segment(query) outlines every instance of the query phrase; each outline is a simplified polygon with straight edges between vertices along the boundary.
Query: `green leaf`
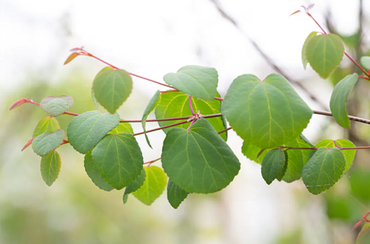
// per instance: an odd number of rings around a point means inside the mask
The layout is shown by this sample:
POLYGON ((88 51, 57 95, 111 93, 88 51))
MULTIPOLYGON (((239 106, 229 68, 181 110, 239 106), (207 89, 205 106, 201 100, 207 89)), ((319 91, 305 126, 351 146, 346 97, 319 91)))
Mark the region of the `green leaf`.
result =
POLYGON ((261 148, 271 148, 279 146, 290 141, 299 136, 308 123, 313 113, 306 103, 302 100, 289 83, 283 76, 276 74, 270 74, 263 82, 253 75, 241 75, 234 80, 227 92, 221 108, 222 112, 226 117, 235 132, 244 140, 261 148))
MULTIPOLYGON (((343 173, 345 174, 351 167, 353 163, 355 156, 356 150, 354 149, 352 150, 341 150, 345 158, 346 162, 345 168, 343 173)), ((327 139, 329 140, 324 140, 317 143, 316 146, 317 148, 321 147, 332 148, 337 148, 333 140, 331 140, 327 139)), ((339 140, 335 140, 336 144, 340 147, 355 147, 355 146, 351 141, 344 139, 337 139, 339 140)))
POLYGON ((317 32, 313 31, 315 32, 311 32, 306 39, 302 48, 302 62, 304 69, 306 69, 308 62, 306 54, 307 45, 313 37, 317 35, 317 32))
POLYGON ((307 163, 303 167, 302 175, 303 181, 307 188, 310 193, 314 194, 318 194, 328 189, 332 186, 340 179, 343 174, 345 167, 346 162, 343 153, 339 149, 335 148, 319 148, 307 163))
POLYGON ((151 99, 148 104, 146 108, 142 117, 142 125, 146 140, 148 145, 152 148, 151 144, 150 143, 149 139, 146 132, 146 122, 147 118, 152 111, 157 107, 161 99, 161 95, 159 90, 158 90, 151 99))
POLYGON ((192 65, 181 67, 176 73, 169 73, 164 76, 164 81, 168 84, 174 87, 178 90, 184 93, 200 99, 212 101, 217 94, 218 76, 217 71, 213 68, 192 65))
POLYGON ((126 203, 128 198, 128 195, 133 192, 139 189, 144 183, 146 176, 146 172, 144 168, 142 168, 141 173, 137 176, 135 180, 130 183, 125 189, 125 191, 123 197, 123 202, 126 203))
POLYGON ((200 119, 192 125, 192 127, 188 130, 181 128, 173 128, 168 132, 163 144, 162 155, 162 166, 168 176, 173 182, 186 191, 190 193, 210 193, 218 191, 227 186, 234 178, 237 174, 240 168, 239 161, 232 151, 222 138, 219 137, 217 133, 208 121, 204 119, 200 119))
POLYGON ((64 113, 66 111, 70 109, 73 104, 73 98, 69 96, 65 95, 62 95, 58 97, 50 96, 48 96, 42 99, 40 103, 40 107, 46 112, 51 115, 55 117, 60 115, 64 113))
POLYGON ((308 42, 306 50, 306 55, 307 59, 311 66, 321 77, 325 79, 329 77, 334 70, 340 63, 342 59, 344 52, 344 48, 343 43, 340 37, 334 34, 330 34, 326 35, 320 35, 312 37, 310 41, 308 42))
POLYGON ((365 70, 369 70, 370 68, 370 57, 368 56, 363 56, 362 58, 361 56, 360 62, 361 64, 365 70))
POLYGON ((133 195, 139 200, 143 203, 147 205, 150 205, 161 195, 164 190, 166 186, 167 181, 167 177, 163 170, 160 168, 156 166, 152 166, 148 167, 144 167, 146 174, 145 180, 143 184, 137 191, 133 192, 133 195))
POLYGON ((263 160, 261 169, 262 175, 267 184, 271 184, 274 179, 281 178, 284 174, 286 169, 285 164, 286 166, 286 159, 285 154, 282 150, 278 149, 271 149, 266 155, 263 160))
POLYGON ((117 70, 104 68, 101 72, 98 73, 93 82, 93 94, 98 102, 113 115, 116 111, 130 95, 132 90, 132 86, 133 86, 131 77, 126 71, 122 70, 117 70))
POLYGON ((349 93, 352 89, 357 83, 359 79, 358 75, 355 72, 354 74, 348 75, 338 83, 336 85, 332 93, 330 103, 330 108, 333 116, 340 125, 348 129, 350 129, 350 122, 348 117, 346 105, 347 105, 347 98, 349 93))
POLYGON ((177 185, 170 179, 168 180, 167 189, 167 198, 169 202, 173 208, 177 209, 179 206, 188 195, 189 193, 184 190, 177 185))
POLYGON ((242 153, 249 159, 259 164, 262 164, 263 159, 265 156, 268 151, 269 153, 269 150, 268 149, 263 151, 259 156, 259 154, 261 151, 263 149, 250 143, 246 141, 244 141, 242 147, 242 153))
POLYGON ((59 129, 54 132, 49 131, 45 132, 38 136, 32 141, 32 145, 34 152, 40 156, 43 156, 55 149, 59 147, 59 146, 63 141, 65 134, 63 130, 59 129))
POLYGON ((55 151, 53 150, 42 157, 41 162, 41 174, 43 179, 48 186, 51 186, 53 183, 57 178, 58 177, 61 165, 61 160, 59 154, 55 151))
POLYGON ((49 117, 45 117, 40 120, 35 129, 33 134, 33 138, 34 138, 43 133, 47 131, 55 132, 56 130, 60 129, 60 126, 56 118, 48 116, 49 117))
POLYGON ((84 154, 91 150, 105 135, 119 124, 119 118, 118 114, 104 113, 100 111, 88 111, 74 118, 70 123, 67 130, 67 135, 70 143, 76 151, 84 154))
POLYGON ((110 191, 114 189, 111 185, 108 184, 100 174, 97 169, 91 155, 91 151, 87 152, 84 159, 84 164, 85 170, 87 174, 95 185, 99 188, 106 191, 110 191))
POLYGON ((132 134, 134 133, 132 127, 130 123, 124 122, 120 122, 118 126, 117 126, 108 133, 110 134, 114 134, 127 133, 132 134))
POLYGON ((109 134, 100 141, 92 151, 92 157, 96 167, 103 178, 116 189, 121 189, 131 183, 140 173, 142 169, 143 161, 141 150, 136 140, 132 134, 124 133, 116 135, 109 134))
POLYGON ((370 242, 370 224, 369 222, 365 222, 365 223, 361 230, 356 239, 356 244, 369 244, 370 242))
MULTIPOLYGON (((155 115, 157 119, 192 116, 189 106, 189 96, 181 92, 171 92, 169 93, 161 93, 161 99, 159 104, 155 110, 155 115)), ((221 101, 217 100, 213 100, 212 102, 206 101, 192 97, 192 105, 195 112, 201 111, 202 115, 216 114, 220 113, 220 109, 221 101)), ((215 117, 207 119, 217 132, 225 129, 225 126, 221 117, 215 117)), ((184 120, 175 120, 171 121, 162 121, 158 122, 161 127, 183 121, 184 120)), ((178 125, 177 127, 188 129, 189 123, 186 124, 178 125)), ((219 135, 225 140, 227 139, 227 133, 223 133, 219 135)), ((162 130, 166 133, 173 127, 162 130)))
MULTIPOLYGON (((302 175, 302 170, 304 166, 307 162, 313 155, 315 152, 315 150, 301 149, 303 150, 296 149, 286 150, 288 157, 287 165, 287 169, 283 178, 283 180, 289 183, 294 181, 300 179, 302 175)), ((294 147, 307 148, 315 148, 302 134, 301 135, 288 143, 284 146, 294 147)))

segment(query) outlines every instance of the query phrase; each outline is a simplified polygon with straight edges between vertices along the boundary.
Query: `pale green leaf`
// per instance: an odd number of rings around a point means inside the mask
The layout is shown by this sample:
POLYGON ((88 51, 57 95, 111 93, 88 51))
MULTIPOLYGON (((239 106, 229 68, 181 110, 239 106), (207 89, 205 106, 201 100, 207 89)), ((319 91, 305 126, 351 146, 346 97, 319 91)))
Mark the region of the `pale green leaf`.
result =
POLYGON ((217 133, 208 121, 204 119, 200 119, 192 125, 192 127, 188 130, 181 128, 173 128, 168 132, 163 144, 162 155, 162 164, 163 168, 170 179, 181 188, 190 193, 210 193, 218 191, 224 188, 232 181, 239 171, 240 167, 239 161, 227 144, 217 133))
POLYGON ((38 124, 37 124, 33 134, 33 138, 34 138, 43 133, 47 131, 55 132, 56 130, 60 129, 60 126, 56 118, 54 117, 49 116, 41 119, 38 124))
POLYGON ((130 123, 124 122, 120 122, 118 126, 117 126, 109 132, 109 134, 113 134, 126 133, 132 134, 134 133, 132 127, 130 123))
POLYGON ((370 70, 370 57, 368 56, 363 56, 362 58, 361 56, 360 62, 364 69, 366 70, 370 70))
POLYGON ((63 141, 65 134, 63 130, 59 129, 54 132, 48 131, 41 134, 35 138, 32 142, 32 147, 35 153, 39 155, 39 156, 43 156, 60 146, 60 145, 63 141))
POLYGON ((123 202, 126 203, 128 199, 128 195, 133 192, 139 189, 144 183, 146 177, 146 173, 144 168, 142 168, 141 173, 137 176, 135 180, 130 183, 125 189, 125 191, 123 197, 123 202))
POLYGON ((180 68, 176 73, 169 73, 164 76, 164 80, 167 84, 171 85, 180 91, 184 93, 200 99, 212 101, 217 94, 218 76, 217 71, 213 68, 191 65, 180 68))
POLYGON ((306 54, 306 51, 307 45, 312 38, 317 35, 317 32, 313 31, 315 32, 311 32, 306 39, 302 48, 302 62, 304 69, 306 69, 308 62, 306 54))
POLYGON ((263 82, 253 75, 243 75, 236 78, 229 88, 222 105, 221 111, 226 117, 235 132, 244 140, 261 148, 271 148, 279 146, 290 141, 299 136, 308 123, 311 117, 313 112, 291 86, 287 80, 282 76, 277 74, 270 74, 263 82))
POLYGON ((148 104, 146 108, 142 117, 142 125, 146 140, 148 145, 152 148, 151 144, 150 143, 149 139, 146 132, 146 121, 149 115, 158 105, 161 99, 161 96, 160 91, 157 91, 151 99, 148 104))
POLYGON ((43 179, 48 186, 51 186, 53 183, 57 178, 58 177, 61 165, 61 160, 59 154, 54 150, 53 150, 42 157, 41 162, 41 167, 40 165, 41 170, 41 174, 43 179))
POLYGON ((50 96, 48 96, 42 99, 40 103, 40 107, 46 112, 55 117, 60 115, 64 113, 66 111, 70 109, 73 104, 73 98, 69 96, 65 95, 62 95, 58 97, 50 96))

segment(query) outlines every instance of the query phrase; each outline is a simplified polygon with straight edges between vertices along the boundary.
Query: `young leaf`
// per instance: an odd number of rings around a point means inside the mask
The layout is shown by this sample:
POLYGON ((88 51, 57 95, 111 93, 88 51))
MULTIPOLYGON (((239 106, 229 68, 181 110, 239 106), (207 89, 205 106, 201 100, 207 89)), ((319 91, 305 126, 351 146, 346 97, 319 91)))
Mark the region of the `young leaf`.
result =
POLYGON ((329 77, 334 70, 340 63, 342 59, 344 52, 344 48, 343 43, 340 37, 334 34, 329 34, 327 35, 320 35, 312 37, 307 45, 306 50, 306 55, 307 59, 311 66, 321 77, 325 79, 329 77))
POLYGON ((217 71, 213 68, 190 65, 181 68, 175 73, 169 73, 164 76, 164 80, 167 84, 171 85, 180 91, 184 93, 200 99, 212 101, 217 94, 218 76, 217 71))
POLYGON ((365 223, 361 230, 356 239, 356 244, 366 244, 370 243, 370 224, 369 222, 365 222, 365 223))
POLYGON ((338 83, 336 85, 332 93, 330 103, 330 108, 333 115, 333 116, 340 125, 348 129, 350 129, 350 122, 347 113, 347 107, 346 109, 347 102, 347 98, 349 93, 352 89, 357 83, 359 79, 358 75, 355 72, 354 74, 348 75, 338 83))
POLYGON ((43 156, 55 149, 62 143, 65 135, 64 131, 60 129, 59 129, 54 132, 48 131, 43 133, 35 138, 32 142, 32 147, 35 153, 39 155, 39 156, 43 156))
POLYGON ((41 162, 41 174, 43 179, 48 186, 51 186, 53 183, 57 178, 59 174, 61 164, 61 160, 59 154, 54 150, 53 150, 42 157, 41 162))
POLYGON ((302 100, 289 83, 283 76, 276 74, 270 74, 263 82, 253 75, 241 75, 234 80, 227 92, 221 108, 222 112, 226 117, 235 132, 244 140, 261 148, 271 148, 279 146, 286 143, 299 136, 308 123, 313 113, 306 103, 302 100))
POLYGON ((280 180, 282 176, 286 172, 283 170, 287 168, 285 167, 286 163, 286 159, 285 154, 282 150, 278 149, 271 149, 266 155, 263 160, 261 169, 262 175, 267 184, 271 184, 273 180, 277 179, 279 176, 280 180))
POLYGON ((313 31, 315 32, 311 32, 306 39, 302 48, 302 62, 304 69, 306 69, 308 62, 306 54, 307 45, 312 38, 317 35, 317 32, 313 31))
POLYGON ((345 168, 346 161, 344 155, 339 149, 335 148, 319 148, 307 163, 303 166, 302 177, 303 181, 307 188, 310 193, 314 194, 318 194, 328 189, 336 183, 341 177, 345 168))
POLYGON ((119 118, 118 114, 104 113, 100 111, 88 111, 74 118, 70 123, 67 130, 67 135, 70 143, 76 151, 85 154, 95 146, 105 135, 119 124, 119 118))
POLYGON ((365 70, 369 70, 370 68, 370 57, 368 56, 363 56, 362 58, 361 56, 360 62, 361 64, 365 70))
POLYGON ((33 134, 33 138, 47 131, 55 132, 56 130, 60 129, 59 123, 58 122, 56 118, 54 117, 47 116, 47 117, 42 118, 37 125, 35 129, 33 134))
MULTIPOLYGON (((172 92, 168 93, 162 93, 160 102, 155 110, 155 115, 157 119, 192 116, 189 106, 189 96, 181 92, 172 92)), ((216 114, 220 113, 220 109, 221 101, 217 100, 213 100, 212 102, 206 101, 192 97, 192 105, 195 112, 201 111, 202 115, 216 114)), ((221 117, 216 117, 207 119, 209 121, 216 131, 220 131, 226 128, 221 117)), ((179 122, 182 120, 174 120, 172 121, 162 121, 158 122, 160 126, 164 126, 179 122)), ((178 127, 187 129, 190 124, 185 124, 176 126, 178 127)), ((219 135, 225 140, 227 139, 227 133, 223 133, 219 135)), ((165 134, 172 128, 167 128, 169 129, 164 129, 165 134)))
POLYGON ((73 104, 73 98, 69 96, 65 95, 62 95, 58 97, 50 96, 48 96, 42 99, 40 103, 40 107, 46 112, 51 115, 55 117, 60 115, 64 113, 66 111, 70 109, 73 104))
POLYGON ((126 122, 122 123, 120 122, 118 126, 117 126, 108 133, 110 134, 114 134, 127 133, 132 134, 134 133, 132 128, 131 124, 126 122))
POLYGON ((162 193, 164 190, 166 186, 167 181, 167 177, 161 168, 160 168, 156 166, 152 166, 148 167, 144 167, 146 174, 145 180, 143 184, 139 189, 134 192, 133 193, 134 196, 143 203, 147 205, 151 205, 162 193))
POLYGON ((67 64, 76 58, 78 55, 79 57, 79 53, 75 52, 74 52, 70 54, 64 63, 65 66, 67 64))
POLYGON ((97 101, 106 109, 112 114, 116 112, 116 111, 130 95, 133 87, 131 76, 124 70, 105 69, 98 73, 93 82, 93 93, 97 101))
MULTIPOLYGON (((356 150, 354 149, 352 150, 341 150, 345 158, 346 162, 345 168, 343 173, 346 173, 351 167, 353 163, 355 156, 356 150)), ((327 139, 329 140, 324 140, 317 143, 316 146, 317 148, 321 147, 332 148, 337 148, 333 140, 331 140, 327 139)), ((355 146, 351 141, 344 139, 337 139, 339 140, 335 140, 336 144, 340 147, 355 147, 355 146)))
POLYGON ((169 202, 173 208, 177 209, 179 206, 188 195, 189 193, 184 190, 177 185, 170 179, 168 180, 167 189, 167 198, 169 202))
POLYGON ((92 157, 96 167, 103 178, 116 189, 121 189, 131 183, 140 173, 142 169, 143 161, 141 150, 136 140, 132 134, 123 133, 115 135, 109 134, 100 141, 92 151, 92 157))
POLYGON ((152 148, 151 144, 150 143, 149 139, 146 133, 146 122, 147 118, 152 111, 157 107, 161 99, 161 95, 159 91, 160 90, 158 90, 151 99, 148 104, 146 108, 142 117, 142 125, 146 140, 149 146, 152 148))
POLYGON ((168 132, 163 144, 162 155, 162 166, 168 176, 173 182, 186 191, 190 193, 210 193, 218 191, 222 189, 228 185, 238 173, 240 168, 240 164, 238 159, 223 139, 219 137, 217 133, 208 121, 204 119, 200 119, 192 125, 192 127, 188 130, 181 128, 173 128, 168 132))
POLYGON ((133 192, 139 189, 144 183, 146 176, 146 172, 144 168, 142 168, 141 173, 137 176, 135 180, 130 183, 125 189, 125 191, 123 197, 123 202, 126 203, 128 198, 128 195, 133 192))
POLYGON ((95 185, 99 188, 106 191, 110 191, 114 189, 111 185, 108 184, 100 174, 96 168, 95 163, 94 163, 91 155, 91 151, 90 151, 85 155, 84 160, 84 164, 85 170, 87 174, 95 185))

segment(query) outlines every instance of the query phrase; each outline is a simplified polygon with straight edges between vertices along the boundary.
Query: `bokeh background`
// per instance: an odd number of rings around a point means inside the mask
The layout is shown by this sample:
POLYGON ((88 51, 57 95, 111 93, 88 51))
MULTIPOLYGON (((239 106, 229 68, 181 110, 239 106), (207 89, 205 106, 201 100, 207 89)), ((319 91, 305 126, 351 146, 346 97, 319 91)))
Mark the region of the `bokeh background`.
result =
MULTIPOLYGON (((352 230, 352 226, 370 209, 370 168, 368 151, 357 152, 355 165, 333 188, 318 196, 310 195, 300 180, 294 183, 274 182, 269 186, 262 179, 259 165, 248 160, 241 152, 242 140, 231 131, 228 142, 241 161, 242 168, 239 174, 227 188, 218 193, 206 195, 191 194, 176 211, 167 202, 165 193, 148 208, 131 196, 126 205, 122 203, 122 191, 104 192, 95 187, 84 171, 83 156, 67 145, 58 149, 62 159, 62 167, 58 180, 50 187, 46 186, 40 175, 40 158, 29 148, 21 153, 20 149, 31 137, 37 122, 47 114, 37 106, 27 104, 9 112, 12 103, 23 96, 38 102, 47 95, 58 96, 64 94, 72 96, 75 102, 70 111, 80 113, 94 108, 90 93, 92 80, 104 64, 87 57, 79 57, 70 64, 63 66, 71 48, 84 46, 87 51, 127 71, 159 81, 169 72, 176 72, 180 67, 190 64, 215 67, 219 74, 219 92, 223 97, 233 79, 241 74, 252 73, 262 79, 274 71, 285 75, 303 98, 314 109, 327 110, 333 85, 350 72, 358 71, 345 57, 337 71, 326 81, 319 78, 310 67, 304 71, 301 62, 301 50, 304 40, 311 31, 320 30, 304 13, 288 16, 302 5, 316 4, 311 12, 325 29, 343 36, 347 51, 356 59, 369 53, 369 25, 370 2, 358 0, 350 1, 323 0, 319 1, 281 0, 238 1, 232 0, 139 0, 135 1, 121 0, 92 1, 74 0, 54 1, 38 0, 0 0, 0 243, 91 244, 139 243, 144 244, 200 243, 204 244, 281 243, 323 244, 330 243, 353 243, 358 230, 352 230)), ((341 129, 332 118, 315 115, 304 133, 314 144, 323 139, 347 138, 359 145, 369 145, 369 127, 355 124, 351 131, 341 129)), ((118 111, 122 119, 139 119, 152 95, 162 87, 134 77, 134 92, 118 111)), ((350 94, 349 114, 369 118, 369 84, 362 82, 350 94)), ((159 157, 164 132, 150 133, 153 150, 147 146, 142 136, 136 137, 142 148, 145 162, 159 157)), ((57 117, 64 130, 72 118, 66 115, 57 117)), ((135 132, 141 131, 141 125, 133 124, 135 132)), ((158 124, 152 123, 148 128, 156 128, 158 124)))

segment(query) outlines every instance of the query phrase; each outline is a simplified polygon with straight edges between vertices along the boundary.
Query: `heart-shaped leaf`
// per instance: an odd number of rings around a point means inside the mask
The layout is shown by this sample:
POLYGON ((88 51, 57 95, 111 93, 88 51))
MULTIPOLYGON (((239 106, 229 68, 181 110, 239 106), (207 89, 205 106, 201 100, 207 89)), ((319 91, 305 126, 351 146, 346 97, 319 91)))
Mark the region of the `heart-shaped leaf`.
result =
POLYGON ((118 114, 104 113, 100 111, 88 111, 74 118, 70 123, 68 127, 67 132, 68 138, 70 143, 76 151, 85 154, 95 146, 105 135, 119 124, 119 118, 118 114))
POLYGON ((161 95, 159 91, 157 91, 151 99, 148 104, 146 108, 142 117, 142 125, 146 140, 149 146, 152 148, 152 147, 150 143, 149 139, 146 132, 146 122, 147 118, 152 111, 157 107, 161 99, 161 95))
POLYGON ((85 170, 87 174, 95 185, 99 188, 106 191, 110 191, 114 189, 111 185, 108 184, 100 174, 96 168, 95 163, 94 163, 91 155, 91 151, 87 152, 84 159, 84 164, 85 170))
POLYGON ((65 95, 62 95, 58 97, 50 96, 48 96, 42 99, 40 103, 41 108, 46 112, 51 115, 55 117, 60 115, 64 113, 66 111, 70 109, 73 104, 73 98, 69 96, 65 95))
POLYGON ((169 202, 173 208, 177 209, 179 206, 188 195, 189 193, 184 190, 177 185, 170 179, 168 180, 167 189, 167 198, 169 202))
POLYGON ((132 86, 133 86, 131 77, 126 71, 122 70, 115 70, 111 68, 105 68, 98 73, 93 82, 93 92, 94 96, 99 103, 112 114, 116 112, 116 111, 130 95, 132 90, 132 86))
POLYGON ((240 162, 229 147, 221 137, 217 133, 208 121, 204 119, 200 119, 192 125, 192 127, 188 130, 181 128, 173 128, 167 134, 163 144, 162 155, 162 166, 168 176, 173 182, 186 191, 190 193, 211 193, 221 190, 229 184, 237 174, 240 168, 240 162))
POLYGON ((181 67, 176 73, 169 73, 164 76, 164 80, 167 84, 171 85, 180 91, 191 96, 205 100, 212 101, 217 94, 218 76, 217 71, 213 68, 192 65, 181 67))
POLYGON ((317 32, 311 32, 307 38, 306 39, 302 48, 302 62, 304 69, 306 69, 308 62, 306 54, 307 45, 312 38, 317 35, 317 32))
POLYGON ((147 205, 151 205, 162 193, 164 190, 166 186, 167 181, 167 177, 162 169, 156 166, 152 166, 148 167, 144 167, 146 176, 143 184, 139 189, 134 192, 133 193, 134 196, 143 203, 147 205))
POLYGON ((128 195, 133 192, 139 189, 144 183, 146 176, 146 172, 144 168, 142 168, 141 173, 137 176, 135 180, 130 183, 125 189, 125 191, 123 197, 123 202, 126 203, 128 198, 128 195))
POLYGON ((116 135, 109 134, 100 141, 92 151, 92 157, 96 167, 103 178, 116 189, 121 189, 131 183, 141 172, 143 165, 143 160, 140 148, 136 140, 132 134, 124 133, 116 135))
POLYGON ((43 156, 55 149, 62 143, 65 135, 64 131, 60 129, 56 130, 58 131, 53 132, 49 131, 45 132, 38 136, 32 141, 32 145, 34 152, 40 156, 43 156))
POLYGON ((302 173, 302 177, 303 181, 307 188, 310 193, 314 194, 318 194, 328 189, 336 183, 341 177, 345 168, 346 161, 344 156, 340 149, 334 148, 319 148, 314 154, 308 162, 304 165, 302 173))
POLYGON ((266 155, 263 160, 261 169, 262 175, 267 184, 271 184, 273 180, 278 179, 282 180, 281 179, 285 173, 286 167, 286 158, 285 154, 282 150, 278 149, 271 149, 266 155))
POLYGON ((47 116, 49 117, 45 117, 40 120, 35 129, 33 134, 33 138, 47 131, 55 132, 56 130, 60 129, 59 123, 55 117, 51 117, 47 116))
POLYGON ((311 66, 321 77, 325 79, 329 77, 330 75, 340 63, 342 59, 344 52, 344 48, 343 43, 340 37, 334 34, 329 34, 327 35, 320 35, 312 37, 308 43, 306 49, 306 55, 307 59, 311 66))
POLYGON ((299 136, 308 123, 311 117, 313 112, 295 91, 283 76, 276 74, 270 74, 263 82, 253 75, 241 75, 235 79, 228 90, 222 105, 221 111, 229 122, 235 132, 244 140, 261 148, 271 148, 279 146, 290 141, 299 136))
POLYGON ((51 186, 53 183, 57 178, 58 177, 61 165, 61 160, 59 154, 54 150, 53 150, 42 157, 41 162, 41 174, 43 179, 48 186, 51 186))
MULTIPOLYGON (((181 92, 171 92, 169 93, 162 93, 160 102, 155 110, 155 115, 157 119, 169 118, 184 117, 193 116, 189 107, 189 96, 181 92)), ((216 114, 220 113, 220 109, 221 101, 217 100, 213 100, 212 102, 206 101, 192 97, 192 106, 196 114, 199 110, 202 115, 216 114)), ((207 118, 216 131, 220 131, 226 128, 221 117, 207 118)), ((184 120, 174 120, 170 121, 160 121, 158 122, 161 127, 182 121, 184 120)), ((186 129, 190 124, 183 124, 176 126, 186 129)), ((227 133, 223 133, 219 135, 225 140, 227 139, 227 133)), ((170 128, 162 130, 167 133, 171 128, 170 128)))
MULTIPOLYGON (((317 148, 321 147, 332 148, 336 148, 338 147, 334 144, 336 143, 339 147, 355 147, 355 146, 351 141, 344 139, 339 139, 334 142, 335 141, 327 139, 329 140, 324 140, 317 143, 316 146, 317 148)), ((345 158, 346 162, 345 168, 343 173, 346 173, 351 167, 353 163, 355 156, 356 150, 354 149, 352 150, 341 150, 345 158)))
POLYGON ((352 89, 357 83, 359 79, 358 75, 355 72, 354 74, 348 75, 338 83, 336 84, 331 96, 330 104, 330 108, 333 116, 340 125, 348 129, 350 129, 350 123, 347 112, 347 98, 349 93, 352 89))

